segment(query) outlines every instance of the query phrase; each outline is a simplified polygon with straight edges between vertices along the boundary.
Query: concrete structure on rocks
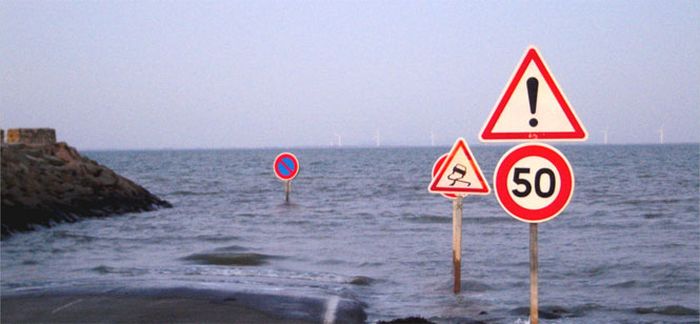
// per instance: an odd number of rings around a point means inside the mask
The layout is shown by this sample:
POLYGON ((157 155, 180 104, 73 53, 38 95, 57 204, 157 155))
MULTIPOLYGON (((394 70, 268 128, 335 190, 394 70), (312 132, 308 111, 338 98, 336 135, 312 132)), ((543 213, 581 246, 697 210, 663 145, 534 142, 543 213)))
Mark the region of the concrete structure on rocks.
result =
POLYGON ((6 141, 2 143, 13 144, 41 145, 56 144, 56 134, 54 129, 50 128, 16 128, 12 129, 8 129, 6 141))

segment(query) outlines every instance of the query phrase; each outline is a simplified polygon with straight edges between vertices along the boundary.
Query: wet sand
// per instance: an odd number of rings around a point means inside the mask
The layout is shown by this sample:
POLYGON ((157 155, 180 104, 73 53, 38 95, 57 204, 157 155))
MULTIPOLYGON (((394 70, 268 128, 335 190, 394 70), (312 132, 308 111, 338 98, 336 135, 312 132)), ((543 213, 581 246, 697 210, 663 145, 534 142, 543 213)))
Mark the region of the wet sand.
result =
POLYGON ((29 293, 6 295, 1 296, 0 322, 5 323, 51 322, 60 323, 96 323, 100 322, 121 323, 323 323, 363 323, 367 318, 360 303, 332 296, 327 299, 295 296, 259 294, 205 289, 181 288, 150 289, 107 290, 109 291, 81 290, 35 291, 29 293))

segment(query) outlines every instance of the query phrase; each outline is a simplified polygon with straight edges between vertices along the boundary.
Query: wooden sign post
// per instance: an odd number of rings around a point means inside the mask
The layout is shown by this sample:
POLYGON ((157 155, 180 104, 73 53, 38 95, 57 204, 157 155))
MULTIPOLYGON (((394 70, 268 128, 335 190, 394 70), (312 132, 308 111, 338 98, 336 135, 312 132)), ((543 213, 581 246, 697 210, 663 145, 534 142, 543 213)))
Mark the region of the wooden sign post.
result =
POLYGON ((489 195, 490 189, 483 175, 466 142, 463 138, 458 138, 449 153, 442 156, 434 163, 432 173, 433 179, 428 188, 429 192, 442 194, 445 197, 452 200, 453 212, 453 242, 452 246, 454 283, 453 288, 453 293, 458 294, 461 290, 461 245, 462 233, 463 199, 465 195, 489 195))
POLYGON ((463 209, 462 196, 457 196, 453 201, 453 270, 454 278, 453 293, 458 294, 461 290, 461 253, 462 225, 463 209))
POLYGON ((479 137, 484 142, 494 142, 513 141, 531 143, 518 145, 505 153, 498 163, 494 176, 494 187, 497 199, 505 211, 516 219, 530 224, 530 323, 538 324, 538 223, 549 221, 561 213, 569 203, 574 190, 574 174, 568 161, 564 155, 553 147, 545 144, 532 143, 533 140, 548 141, 586 141, 588 136, 587 132, 542 58, 537 47, 529 46, 506 86, 483 127, 479 137))
POLYGON ((538 223, 531 223, 530 226, 530 292, 530 324, 538 324, 538 254, 537 243, 538 227, 538 223))
POLYGON ((494 175, 494 185, 496 196, 500 204, 506 212, 518 220, 529 223, 530 273, 530 323, 538 324, 538 223, 549 221, 561 213, 569 203, 573 195, 574 185, 574 174, 568 161, 564 155, 553 147, 545 144, 532 143, 519 145, 506 152, 497 165, 494 175))
POLYGON ((289 203, 289 199, 291 190, 291 180, 286 180, 288 181, 284 181, 285 191, 285 202, 289 203))

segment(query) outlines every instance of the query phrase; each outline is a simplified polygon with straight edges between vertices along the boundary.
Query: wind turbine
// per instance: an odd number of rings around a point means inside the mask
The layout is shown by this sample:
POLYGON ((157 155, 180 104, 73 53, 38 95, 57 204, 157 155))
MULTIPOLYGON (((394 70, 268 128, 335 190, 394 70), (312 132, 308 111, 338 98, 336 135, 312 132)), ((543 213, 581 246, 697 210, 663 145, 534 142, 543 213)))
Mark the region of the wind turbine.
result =
POLYGON ((659 130, 659 142, 660 144, 664 144, 664 127, 663 124, 659 130))
POLYGON ((604 144, 608 144, 608 129, 606 128, 603 132, 604 136, 603 138, 604 144))
POLYGON ((375 137, 376 143, 376 147, 380 147, 381 143, 380 136, 379 128, 378 130, 377 128, 375 137))
POLYGON ((336 133, 334 134, 337 139, 337 145, 338 147, 342 147, 342 138, 340 134, 336 133))

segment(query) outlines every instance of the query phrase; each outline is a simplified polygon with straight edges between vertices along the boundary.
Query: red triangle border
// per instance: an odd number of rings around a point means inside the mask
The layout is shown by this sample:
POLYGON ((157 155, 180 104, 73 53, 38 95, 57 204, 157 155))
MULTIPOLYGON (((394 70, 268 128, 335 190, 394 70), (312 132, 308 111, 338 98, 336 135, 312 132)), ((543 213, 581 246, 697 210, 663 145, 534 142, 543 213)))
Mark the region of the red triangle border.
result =
POLYGON ((458 138, 445 161, 436 175, 433 179, 428 189, 430 192, 439 193, 447 193, 458 194, 462 193, 481 194, 490 194, 490 188, 484 177, 482 172, 475 160, 466 142, 463 138, 458 138), (437 185, 455 156, 458 150, 462 149, 468 158, 471 166, 475 173, 477 178, 481 184, 481 188, 476 189, 472 188, 446 188, 437 187, 437 185))
POLYGON ((587 139, 587 134, 580 123, 577 117, 571 108, 552 75, 535 47, 531 46, 527 50, 525 55, 499 100, 489 119, 485 125, 480 135, 480 141, 492 141, 529 140, 570 140, 581 141, 587 139), (573 132, 504 132, 494 133, 493 129, 510 99, 515 89, 521 80, 527 68, 533 60, 556 99, 574 130, 573 132))

